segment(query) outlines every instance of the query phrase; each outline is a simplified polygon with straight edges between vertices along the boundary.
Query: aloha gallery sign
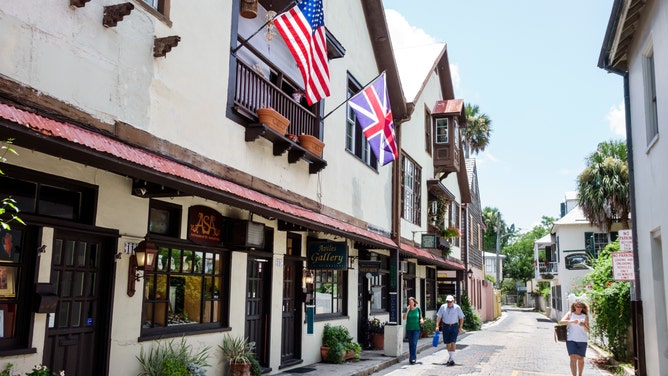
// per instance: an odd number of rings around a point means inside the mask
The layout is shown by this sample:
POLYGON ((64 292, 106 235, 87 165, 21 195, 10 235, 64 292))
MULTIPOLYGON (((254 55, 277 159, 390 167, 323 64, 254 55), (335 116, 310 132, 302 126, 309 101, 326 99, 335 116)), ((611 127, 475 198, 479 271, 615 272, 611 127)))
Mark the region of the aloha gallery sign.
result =
POLYGON ((348 251, 346 242, 309 242, 307 249, 307 268, 310 270, 342 270, 347 268, 348 251))

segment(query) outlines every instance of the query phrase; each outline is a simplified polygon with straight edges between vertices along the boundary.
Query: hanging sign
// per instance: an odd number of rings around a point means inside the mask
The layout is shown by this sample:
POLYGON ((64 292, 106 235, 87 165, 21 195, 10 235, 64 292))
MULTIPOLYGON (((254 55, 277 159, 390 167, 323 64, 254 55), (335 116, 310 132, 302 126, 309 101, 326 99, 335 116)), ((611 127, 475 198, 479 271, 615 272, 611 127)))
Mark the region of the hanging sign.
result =
POLYGON ((216 246, 221 244, 222 238, 223 216, 218 212, 211 208, 205 206, 198 205, 189 207, 188 216, 188 239, 196 244, 208 246, 216 246))
POLYGON ((618 239, 621 252, 622 251, 632 251, 633 249, 632 241, 633 239, 632 234, 632 230, 620 230, 618 233, 618 239))
POLYGON ((308 244, 307 253, 307 268, 310 270, 342 270, 347 268, 348 251, 346 242, 312 242, 308 244))
POLYGON ((436 248, 436 235, 434 234, 421 234, 421 248, 436 248))
POLYGON ((370 260, 359 260, 358 265, 360 275, 361 274, 365 275, 378 276, 381 262, 380 261, 370 260))

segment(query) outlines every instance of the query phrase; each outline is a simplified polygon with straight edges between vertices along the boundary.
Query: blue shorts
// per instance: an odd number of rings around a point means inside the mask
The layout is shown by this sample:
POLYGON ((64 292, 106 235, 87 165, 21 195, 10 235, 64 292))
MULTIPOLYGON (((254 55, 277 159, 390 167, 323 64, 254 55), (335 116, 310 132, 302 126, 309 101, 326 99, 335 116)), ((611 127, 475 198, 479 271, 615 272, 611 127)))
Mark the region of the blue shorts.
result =
POLYGON ((442 324, 443 342, 445 344, 451 343, 455 343, 456 342, 459 330, 459 323, 449 326, 445 324, 442 324))
POLYGON ((568 340, 566 343, 567 349, 569 355, 578 355, 582 357, 585 357, 588 344, 586 343, 588 342, 577 342, 568 340))

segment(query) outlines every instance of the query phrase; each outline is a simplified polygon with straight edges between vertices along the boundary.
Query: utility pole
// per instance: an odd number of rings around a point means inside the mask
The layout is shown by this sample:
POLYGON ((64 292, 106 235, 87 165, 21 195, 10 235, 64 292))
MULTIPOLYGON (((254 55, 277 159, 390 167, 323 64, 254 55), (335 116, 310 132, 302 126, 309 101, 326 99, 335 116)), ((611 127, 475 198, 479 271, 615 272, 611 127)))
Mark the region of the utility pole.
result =
POLYGON ((499 289, 501 288, 500 269, 500 217, 497 212, 496 238, 496 265, 495 269, 496 273, 497 288, 499 289))

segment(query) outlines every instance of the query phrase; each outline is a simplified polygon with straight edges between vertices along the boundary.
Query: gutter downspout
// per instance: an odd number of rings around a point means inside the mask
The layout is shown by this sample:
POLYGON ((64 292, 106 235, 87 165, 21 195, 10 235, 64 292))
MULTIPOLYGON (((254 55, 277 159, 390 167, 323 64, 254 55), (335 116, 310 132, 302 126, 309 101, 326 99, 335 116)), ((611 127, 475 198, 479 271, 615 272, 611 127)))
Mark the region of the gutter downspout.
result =
POLYGON ((633 152, 632 124, 630 110, 630 100, 629 77, 628 71, 618 69, 610 65, 607 61, 603 67, 606 71, 623 76, 625 113, 625 126, 627 142, 627 155, 629 171, 629 188, 631 212, 632 248, 634 263, 634 280, 631 292, 632 323, 633 327, 634 339, 633 343, 635 360, 635 375, 646 376, 646 370, 644 344, 644 328, 642 302, 641 287, 639 276, 639 261, 636 206, 633 152))

